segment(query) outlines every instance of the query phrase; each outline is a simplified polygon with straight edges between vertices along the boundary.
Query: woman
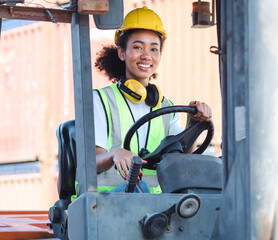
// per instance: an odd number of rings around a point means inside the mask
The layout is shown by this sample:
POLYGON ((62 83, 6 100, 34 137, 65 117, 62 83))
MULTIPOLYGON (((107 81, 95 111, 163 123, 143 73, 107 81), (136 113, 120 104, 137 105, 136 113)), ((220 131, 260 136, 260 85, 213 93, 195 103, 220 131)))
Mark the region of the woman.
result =
MULTIPOLYGON (((172 105, 172 103, 161 95, 159 88, 155 84, 150 84, 150 80, 157 78, 156 71, 160 63, 163 44, 167 37, 160 18, 156 13, 146 7, 132 10, 125 18, 122 27, 115 32, 115 46, 104 47, 102 51, 100 52, 95 65, 100 71, 104 71, 107 76, 114 84, 108 87, 94 91, 95 124, 96 134, 97 173, 112 172, 117 169, 122 178, 126 178, 132 158, 138 154, 140 149, 144 148, 151 152, 158 146, 160 142, 165 136, 180 133, 183 129, 178 125, 179 118, 178 114, 174 114, 153 119, 150 124, 145 124, 139 129, 137 135, 131 140, 131 151, 123 149, 123 140, 127 131, 134 122, 144 115, 152 111, 162 107, 172 105)), ((196 107, 198 111, 195 116, 190 116, 189 121, 205 121, 211 118, 211 109, 204 103, 194 101, 189 105, 196 107)), ((119 177, 112 173, 110 174, 100 174, 99 185, 102 185, 100 192, 110 190, 111 186, 120 184, 119 177), (114 181, 113 185, 110 181, 114 181)), ((146 181, 147 176, 155 174, 155 171, 143 169, 143 180, 146 181)), ((160 190, 158 183, 150 182, 152 192, 159 192, 160 190)), ((149 188, 140 181, 141 184, 147 192, 149 188)), ((118 190, 123 191, 124 186, 118 190)), ((147 162, 143 159, 143 164, 147 162)))

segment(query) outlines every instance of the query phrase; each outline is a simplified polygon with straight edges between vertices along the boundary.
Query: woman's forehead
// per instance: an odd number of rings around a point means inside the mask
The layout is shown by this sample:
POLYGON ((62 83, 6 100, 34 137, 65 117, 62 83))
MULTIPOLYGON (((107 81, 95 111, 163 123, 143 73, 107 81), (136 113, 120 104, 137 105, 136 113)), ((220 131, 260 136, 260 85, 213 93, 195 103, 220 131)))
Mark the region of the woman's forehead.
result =
POLYGON ((160 39, 157 33, 153 31, 140 29, 135 31, 130 35, 129 40, 128 38, 129 43, 138 42, 147 42, 156 43, 160 45, 160 39))

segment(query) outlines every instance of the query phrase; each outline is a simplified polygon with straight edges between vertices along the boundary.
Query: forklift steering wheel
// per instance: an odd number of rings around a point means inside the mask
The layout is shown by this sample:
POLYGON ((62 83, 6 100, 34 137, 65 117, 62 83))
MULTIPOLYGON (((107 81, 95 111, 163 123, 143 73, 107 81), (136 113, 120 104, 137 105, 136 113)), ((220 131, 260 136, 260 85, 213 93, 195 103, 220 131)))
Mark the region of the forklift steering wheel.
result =
MULTIPOLYGON (((138 154, 143 159, 148 161, 148 163, 143 165, 144 168, 152 169, 156 169, 156 165, 160 162, 163 154, 173 152, 178 152, 187 153, 195 141, 203 131, 207 130, 207 135, 204 141, 198 149, 193 152, 193 154, 202 154, 209 145, 213 137, 214 129, 212 121, 206 121, 204 122, 195 122, 188 126, 185 130, 178 134, 165 137, 161 142, 154 152, 150 153, 146 150, 138 154)), ((196 115, 197 111, 195 107, 183 106, 171 106, 162 108, 149 113, 145 115, 135 122, 131 127, 127 133, 125 137, 124 144, 124 149, 130 150, 130 144, 132 137, 137 130, 144 124, 154 118, 162 115, 177 112, 183 112, 190 113, 196 115)))

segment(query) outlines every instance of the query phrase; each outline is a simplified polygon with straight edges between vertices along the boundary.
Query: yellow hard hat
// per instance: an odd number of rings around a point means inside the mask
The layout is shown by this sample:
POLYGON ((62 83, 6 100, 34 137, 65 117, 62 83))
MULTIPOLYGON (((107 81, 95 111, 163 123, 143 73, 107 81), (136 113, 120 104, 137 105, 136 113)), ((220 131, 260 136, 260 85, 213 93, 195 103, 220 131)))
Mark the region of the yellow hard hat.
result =
POLYGON ((163 42, 167 37, 167 34, 165 28, 164 30, 163 24, 159 16, 152 10, 145 6, 146 7, 140 8, 136 8, 138 9, 133 10, 127 14, 124 20, 122 27, 116 30, 115 35, 115 43, 117 46, 121 32, 132 29, 142 29, 151 30, 157 32, 161 34, 163 38, 163 42))

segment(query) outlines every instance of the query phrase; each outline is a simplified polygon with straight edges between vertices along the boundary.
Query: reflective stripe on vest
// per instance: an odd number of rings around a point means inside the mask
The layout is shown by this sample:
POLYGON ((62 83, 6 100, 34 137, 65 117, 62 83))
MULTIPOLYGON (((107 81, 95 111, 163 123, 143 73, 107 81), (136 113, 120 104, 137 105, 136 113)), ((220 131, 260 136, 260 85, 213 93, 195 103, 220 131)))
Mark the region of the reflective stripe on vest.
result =
MULTIPOLYGON (((105 108, 108 122, 108 151, 121 147, 123 147, 124 138, 127 132, 134 122, 133 116, 126 100, 118 88, 116 83, 105 88, 97 90, 99 93, 105 108)), ((168 133, 170 124, 173 114, 165 114, 165 115, 152 119, 149 124, 149 129, 147 139, 147 149, 151 152, 157 148, 161 141, 168 133)), ((105 178, 105 173, 99 174, 98 180, 99 190, 100 192, 103 186, 117 186, 121 177, 114 168, 110 168, 109 179, 105 178), (110 181, 113 174, 115 177, 114 181, 110 181)), ((143 176, 142 180, 146 182, 150 187, 151 192, 159 192, 160 188, 157 179, 155 170, 143 169, 143 176)), ((137 134, 134 134, 131 140, 131 151, 138 154, 139 150, 139 146, 137 134)), ((173 104, 165 98, 157 108, 153 108, 152 111, 156 110, 162 107, 166 107, 173 104)))

